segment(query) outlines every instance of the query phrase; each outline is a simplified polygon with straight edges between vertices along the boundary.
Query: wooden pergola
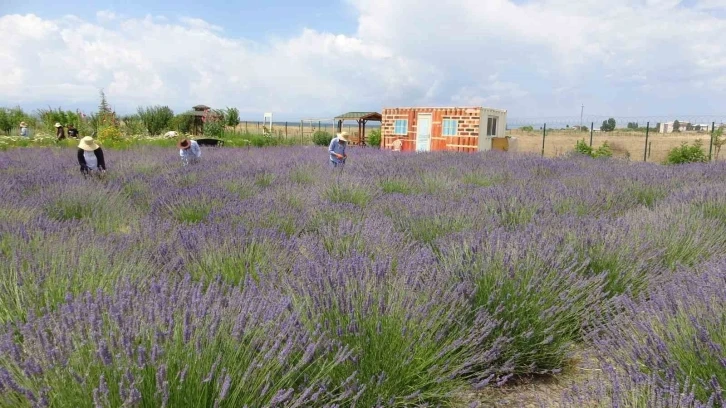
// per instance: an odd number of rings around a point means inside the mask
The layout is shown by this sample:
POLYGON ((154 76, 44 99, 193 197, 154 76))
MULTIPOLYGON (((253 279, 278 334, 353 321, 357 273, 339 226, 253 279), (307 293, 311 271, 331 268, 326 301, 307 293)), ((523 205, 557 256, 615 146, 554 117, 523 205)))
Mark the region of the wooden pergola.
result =
POLYGON ((367 121, 373 121, 382 122, 382 114, 375 112, 348 112, 334 118, 338 132, 342 132, 342 125, 344 121, 351 120, 355 121, 358 125, 360 138, 358 145, 366 146, 365 137, 365 129, 367 121))
POLYGON ((192 108, 193 110, 186 113, 193 116, 193 123, 191 131, 191 135, 204 135, 204 117, 212 119, 219 119, 219 115, 216 113, 209 107, 205 105, 197 105, 192 108))

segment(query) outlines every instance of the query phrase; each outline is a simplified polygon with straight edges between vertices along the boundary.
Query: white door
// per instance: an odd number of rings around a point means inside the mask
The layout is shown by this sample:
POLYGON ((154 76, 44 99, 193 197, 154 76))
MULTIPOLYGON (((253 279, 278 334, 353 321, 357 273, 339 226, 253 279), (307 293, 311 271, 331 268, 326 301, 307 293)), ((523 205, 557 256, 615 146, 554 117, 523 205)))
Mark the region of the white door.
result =
POLYGON ((416 147, 416 151, 429 151, 431 142, 432 114, 418 114, 417 121, 416 147))
POLYGON ((479 151, 487 151, 491 150, 492 146, 492 137, 498 137, 498 131, 499 125, 497 116, 485 116, 486 124, 486 132, 484 138, 480 133, 480 142, 479 151))

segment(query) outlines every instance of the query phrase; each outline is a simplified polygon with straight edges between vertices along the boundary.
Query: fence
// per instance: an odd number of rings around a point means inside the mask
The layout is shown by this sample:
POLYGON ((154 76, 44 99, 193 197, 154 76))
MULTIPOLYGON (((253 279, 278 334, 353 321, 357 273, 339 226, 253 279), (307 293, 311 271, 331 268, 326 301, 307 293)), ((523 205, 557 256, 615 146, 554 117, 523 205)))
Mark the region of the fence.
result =
MULTIPOLYGON (((236 127, 227 129, 227 133, 240 134, 271 134, 279 138, 288 139, 300 139, 301 142, 311 139, 313 134, 318 131, 323 131, 332 134, 336 133, 337 129, 335 125, 332 121, 324 121, 303 121, 273 122, 271 128, 262 121, 241 121, 236 127)), ((352 123, 342 125, 342 130, 348 132, 351 136, 356 137, 358 132, 358 124, 352 123)), ((376 123, 368 123, 366 126, 366 135, 369 135, 372 130, 380 130, 380 124, 376 123)))
POLYGON ((726 155, 720 151, 726 139, 722 134, 726 128, 726 116, 684 116, 675 115, 670 117, 619 117, 595 116, 571 118, 513 118, 508 120, 506 135, 517 139, 517 148, 519 152, 538 153, 547 157, 554 157, 564 155, 574 151, 579 140, 596 150, 606 142, 612 151, 614 157, 650 162, 664 162, 669 152, 685 143, 691 146, 698 142, 705 153, 711 160, 724 160, 726 155))

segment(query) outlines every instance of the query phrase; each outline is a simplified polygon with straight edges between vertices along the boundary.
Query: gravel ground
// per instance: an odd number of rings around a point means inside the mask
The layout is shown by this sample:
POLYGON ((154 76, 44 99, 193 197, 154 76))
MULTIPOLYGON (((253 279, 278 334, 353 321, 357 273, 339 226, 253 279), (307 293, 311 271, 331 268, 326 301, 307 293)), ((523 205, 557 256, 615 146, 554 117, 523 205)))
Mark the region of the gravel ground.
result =
POLYGON ((552 376, 542 376, 519 379, 500 388, 492 387, 479 391, 473 391, 463 394, 461 407, 480 408, 526 408, 559 407, 563 392, 576 384, 582 384, 590 380, 596 380, 601 373, 597 365, 597 361, 586 353, 581 351, 576 354, 571 367, 561 374, 552 376))

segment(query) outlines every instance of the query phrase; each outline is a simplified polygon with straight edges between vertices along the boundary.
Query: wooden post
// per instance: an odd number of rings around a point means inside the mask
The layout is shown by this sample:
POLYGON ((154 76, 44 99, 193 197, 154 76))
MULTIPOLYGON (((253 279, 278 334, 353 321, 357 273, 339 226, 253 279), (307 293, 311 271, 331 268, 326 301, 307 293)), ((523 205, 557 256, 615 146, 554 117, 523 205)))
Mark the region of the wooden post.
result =
POLYGON ((590 142, 589 146, 592 147, 593 143, 593 136, 594 126, 594 122, 591 123, 590 132, 590 142))
POLYGON ((648 161, 647 160, 648 141, 649 135, 649 122, 647 122, 646 129, 645 145, 644 154, 644 162, 648 161))
POLYGON ((285 139, 289 138, 288 137, 288 123, 286 120, 285 125, 285 139))
POLYGON ((709 150, 709 156, 708 154, 709 163, 712 159, 712 152, 714 139, 715 131, 715 122, 716 121, 712 122, 712 128, 710 137, 709 150))
POLYGON ((546 124, 545 122, 543 129, 543 138, 542 145, 541 156, 544 157, 545 148, 546 130, 546 124))
POLYGON ((367 120, 363 120, 362 140, 362 142, 363 146, 367 146, 366 139, 365 141, 366 125, 367 120))
POLYGON ((245 134, 248 134, 248 122, 246 121, 244 122, 245 126, 245 134))

